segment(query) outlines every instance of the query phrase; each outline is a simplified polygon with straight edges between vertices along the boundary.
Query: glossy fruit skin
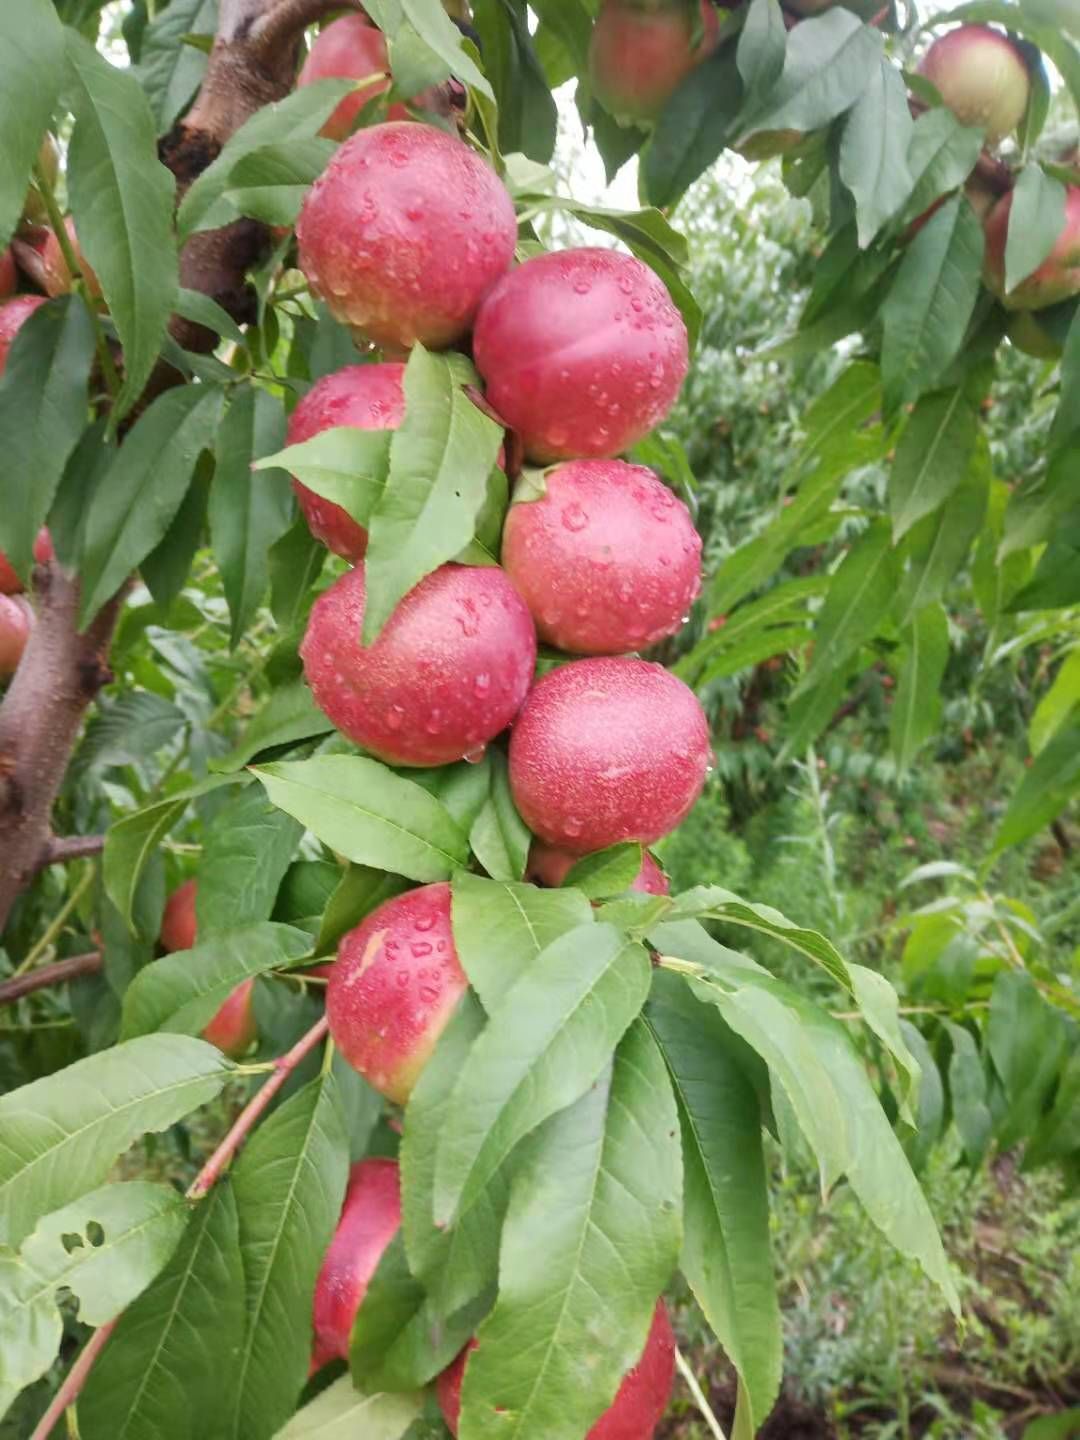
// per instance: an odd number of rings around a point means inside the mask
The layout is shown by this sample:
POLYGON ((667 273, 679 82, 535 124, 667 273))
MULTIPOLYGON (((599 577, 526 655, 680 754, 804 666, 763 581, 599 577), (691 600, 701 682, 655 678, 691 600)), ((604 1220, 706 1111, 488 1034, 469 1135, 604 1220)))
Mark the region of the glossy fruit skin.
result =
POLYGON ((985 268, 987 283, 1009 310, 1040 310, 1080 294, 1080 187, 1070 186, 1067 191, 1065 224, 1049 256, 1038 269, 1009 293, 1004 294, 1006 245, 1013 198, 1011 191, 1001 198, 988 217, 985 228, 987 242, 985 268))
POLYGON ((604 0, 589 40, 589 75, 593 95, 618 120, 648 124, 655 122, 681 81, 715 49, 719 28, 717 13, 710 0, 699 0, 700 38, 695 46, 691 10, 679 0, 604 0))
MULTIPOLYGON (((254 1042, 257 1032, 253 1003, 254 979, 249 979, 240 983, 222 1004, 202 1032, 202 1037, 233 1058, 245 1053, 254 1042)), ((197 881, 192 879, 179 886, 168 898, 164 908, 159 939, 163 950, 168 953, 191 949, 197 942, 196 898, 197 881)))
POLYGON ((14 257, 10 247, 0 251, 0 301, 9 299, 15 292, 17 284, 17 269, 14 257))
POLYGON ((433 766, 480 755, 486 745, 514 719, 534 677, 536 634, 527 607, 502 569, 446 564, 418 584, 402 600, 370 648, 359 641, 365 605, 365 577, 362 563, 341 577, 315 602, 300 650, 305 673, 317 704, 340 731, 384 761, 407 766, 433 766))
MULTIPOLYGON (((25 587, 4 553, 0 550, 0 595, 14 595, 22 592, 25 587)), ((53 543, 47 527, 42 527, 36 536, 33 547, 33 557, 37 564, 48 564, 54 557, 53 543)))
POLYGON ((297 227, 299 263, 311 285, 339 321, 375 344, 407 349, 418 341, 431 348, 444 348, 467 334, 485 292, 510 266, 517 238, 516 216, 508 192, 486 162, 460 140, 428 125, 393 121, 361 130, 340 147, 305 199, 297 227))
POLYGON ((987 144, 994 146, 1018 127, 1026 112, 1031 92, 1030 75, 1020 53, 1004 35, 984 25, 965 25, 943 35, 933 42, 919 66, 919 72, 935 86, 945 104, 964 125, 985 127, 987 144))
POLYGON ((348 1360, 351 1329, 368 1285, 385 1250, 401 1225, 400 1169, 394 1159, 372 1158, 352 1164, 339 1221, 327 1250, 316 1281, 313 1302, 313 1372, 335 1358, 348 1360))
MULTIPOLYGON (((548 888, 558 888, 563 884, 570 870, 582 858, 536 841, 530 848, 525 878, 548 888)), ((670 880, 649 852, 645 850, 640 870, 629 889, 635 892, 667 896, 670 892, 670 880)))
MULTIPOLYGON (((360 80, 390 69, 384 34, 361 14, 349 14, 341 17, 323 28, 314 41, 297 79, 297 89, 322 79, 338 77, 360 80)), ((377 79, 346 96, 333 111, 320 133, 333 140, 342 140, 348 135, 359 112, 370 100, 389 89, 391 82, 387 73, 377 79)), ((408 118, 404 106, 390 106, 389 117, 394 120, 408 118)))
POLYGON ((700 793, 711 763, 708 722, 692 690, 662 666, 630 658, 595 658, 568 663, 548 673, 532 690, 513 729, 509 757, 510 783, 519 812, 538 839, 574 855, 582 855, 626 840, 651 844, 675 828, 687 814, 700 793))
MULTIPOLYGON (((664 1301, 658 1300, 641 1358, 625 1376, 612 1404, 588 1431, 586 1440, 651 1440, 667 1406, 674 1378, 675 1364, 675 1338, 664 1301)), ((469 1353, 478 1345, 474 1339, 438 1378, 436 1385, 437 1398, 447 1425, 453 1435, 457 1437, 461 1403, 461 1391, 469 1353)))
POLYGON ((0 593, 0 679, 5 679, 14 674, 25 650, 33 624, 33 613, 25 601, 0 593))
POLYGON ((332 1038, 345 1059, 379 1092, 399 1104, 406 1103, 414 1085, 467 985, 455 948, 451 924, 451 893, 448 883, 423 886, 386 901, 342 939, 327 983, 326 1012, 332 1038))
POLYGON ((566 459, 613 457, 642 438, 669 413, 688 369, 687 330, 662 281, 638 259, 598 247, 584 247, 534 256, 496 284, 480 307, 473 338, 474 358, 486 384, 488 400, 507 423, 520 433, 528 457, 539 464, 566 459))
POLYGON ((503 534, 502 563, 531 611, 541 640, 565 652, 586 655, 618 654, 650 647, 680 629, 700 589, 702 544, 686 505, 648 468, 615 460, 582 460, 565 463, 545 476, 545 496, 516 503, 509 510, 503 534))
POLYGON ((0 376, 4 373, 10 348, 18 332, 29 317, 38 307, 47 303, 45 296, 19 295, 0 306, 0 376))
MULTIPOLYGON (((44 240, 41 252, 41 275, 34 277, 51 298, 71 292, 73 283, 72 274, 55 233, 50 229, 44 240)), ((78 241, 73 218, 69 216, 64 222, 69 242, 86 286, 86 291, 92 298, 101 298, 102 292, 98 278, 86 260, 78 241)))
MULTIPOLYGON (((402 385, 405 366, 398 363, 351 365, 320 378, 294 408, 288 423, 287 445, 297 445, 330 428, 348 426, 364 430, 395 429, 404 418, 405 404, 402 385)), ((367 532, 342 507, 319 496, 294 477, 293 488, 312 535, 334 553, 355 564, 366 552, 367 532)))

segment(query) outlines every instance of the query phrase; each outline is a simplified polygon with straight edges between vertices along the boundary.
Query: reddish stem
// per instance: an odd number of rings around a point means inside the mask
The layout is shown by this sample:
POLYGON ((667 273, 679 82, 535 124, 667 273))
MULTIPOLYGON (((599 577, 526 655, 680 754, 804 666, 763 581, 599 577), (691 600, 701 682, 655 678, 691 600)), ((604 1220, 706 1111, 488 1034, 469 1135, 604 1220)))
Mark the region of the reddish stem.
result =
MULTIPOLYGON (((298 1065, 328 1034, 328 1023, 324 1015, 287 1053, 275 1059, 273 1072, 267 1082, 243 1109, 226 1135, 203 1167, 186 1193, 188 1200, 199 1200, 213 1187, 258 1119, 298 1065)), ((29 1440, 46 1440, 66 1409, 76 1401, 97 1358, 118 1321, 119 1316, 93 1333, 29 1440)))

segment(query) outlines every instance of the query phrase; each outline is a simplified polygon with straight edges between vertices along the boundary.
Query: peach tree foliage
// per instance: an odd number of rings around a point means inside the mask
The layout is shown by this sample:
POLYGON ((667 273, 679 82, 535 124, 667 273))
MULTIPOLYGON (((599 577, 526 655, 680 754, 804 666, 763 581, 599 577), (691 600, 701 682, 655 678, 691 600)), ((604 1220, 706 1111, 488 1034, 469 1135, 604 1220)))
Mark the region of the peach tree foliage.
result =
MULTIPOLYGON (((93 0, 10 0, 0 13, 0 243, 10 240, 35 177, 56 227, 65 197, 104 304, 81 286, 39 307, 14 340, 0 387, 0 428, 7 453, 0 547, 32 589, 38 621, 0 712, 0 903, 8 968, 34 971, 56 913, 104 963, 71 987, 72 1027, 57 996, 36 991, 4 1049, 0 1123, 0 1406, 33 1425, 61 1374, 84 1437, 225 1435, 442 1434, 426 1388, 475 1332, 482 1343, 464 1386, 460 1436, 577 1437, 605 1410, 644 1343, 657 1296, 679 1268, 738 1373, 740 1440, 764 1422, 780 1385, 781 1335, 769 1246, 763 1132, 809 1144, 827 1187, 846 1180, 888 1238, 956 1299, 938 1235, 910 1165, 934 1098, 918 1081, 933 1059, 879 974, 847 962, 829 939, 709 882, 678 896, 631 893, 643 851, 625 844, 580 861, 559 890, 523 881, 531 837, 512 801, 502 749, 430 771, 384 765, 334 734, 303 683, 297 648, 333 563, 297 516, 282 458, 289 409, 312 382, 356 358, 353 340, 304 290, 291 234, 305 195, 336 149, 319 132, 351 85, 330 79, 293 92, 301 31, 334 7, 305 0, 174 0, 166 8, 122 7, 128 68, 103 44, 93 0), (323 1042, 320 983, 296 975, 409 884, 450 883, 454 940, 469 988, 403 1111, 391 1109, 323 1042), (306 1389, 314 1281, 339 1215, 350 1161, 399 1152, 404 1223, 373 1274, 340 1378, 306 1389), (250 1101, 242 1144, 210 1160, 184 1199, 161 1178, 116 1179, 115 1161, 145 1135, 182 1170, 192 1136, 223 1120, 219 1096, 250 1101), (789 948, 824 973, 847 1020, 712 935, 713 923, 789 948), (153 958, 166 896, 199 848, 198 942, 173 958, 153 958), (253 980, 259 1049, 238 1062, 197 1037, 239 983, 253 980), (66 141, 61 182, 33 169, 48 128, 66 141), (101 831, 104 855, 66 873, 50 862, 92 853, 73 843, 101 831), (34 539, 47 522, 57 557, 31 574, 34 539)), ((540 249, 541 217, 558 210, 623 243, 659 275, 695 339, 700 317, 686 283, 687 245, 665 212, 724 150, 794 131, 784 181, 812 201, 825 244, 789 355, 844 343, 850 362, 805 418, 778 516, 707 578, 701 618, 729 617, 679 661, 695 685, 781 652, 807 657, 786 727, 790 754, 812 744, 867 661, 885 653, 900 669, 896 756, 909 764, 932 733, 947 647, 944 588, 973 553, 983 604, 1049 624, 1075 604, 1078 335, 1069 304, 1051 320, 1064 348, 1047 463, 1013 492, 991 471, 979 413, 1009 316, 982 282, 985 239, 961 188, 975 171, 1014 196, 1004 263, 1010 291, 1041 266, 1061 231, 1070 173, 1039 141, 1049 93, 1040 54, 1080 97, 1080 51, 1030 3, 965 5, 957 17, 1006 25, 1025 38, 1034 76, 1019 171, 980 157, 983 134, 960 124, 903 70, 915 38, 869 0, 787 26, 775 0, 720 11, 718 46, 677 88, 649 131, 619 124, 589 94, 590 5, 509 0, 478 0, 473 45, 433 0, 373 0, 366 8, 387 36, 394 89, 366 105, 359 123, 455 79, 468 137, 501 175, 518 213, 520 255, 540 249), (643 209, 616 213, 561 195, 549 169, 557 121, 551 86, 577 76, 579 109, 612 174, 639 150, 643 209), (851 479, 887 459, 889 486, 831 576, 775 582, 793 548, 835 535, 851 479)), ((493 562, 509 497, 469 362, 415 347, 405 370, 406 417, 396 432, 332 430, 289 451, 287 470, 369 530, 367 639, 409 591, 445 561, 493 562)), ((1008 1140, 1044 1127, 1043 1152, 1076 1160, 1064 1099, 1076 1092, 1075 1032, 1050 1013, 1021 963, 995 990, 984 1067, 972 1031, 954 1024, 948 1079, 958 1120, 978 1070, 985 1096, 973 1123, 1008 1140), (1047 1031, 1033 1079, 1024 1038, 1047 1031)), ((1080 786, 1074 669, 1040 715, 1035 761, 1002 824, 999 845, 1015 844, 1061 812, 1080 786)), ((688 482, 684 455, 661 430, 633 450, 677 488, 688 482)))

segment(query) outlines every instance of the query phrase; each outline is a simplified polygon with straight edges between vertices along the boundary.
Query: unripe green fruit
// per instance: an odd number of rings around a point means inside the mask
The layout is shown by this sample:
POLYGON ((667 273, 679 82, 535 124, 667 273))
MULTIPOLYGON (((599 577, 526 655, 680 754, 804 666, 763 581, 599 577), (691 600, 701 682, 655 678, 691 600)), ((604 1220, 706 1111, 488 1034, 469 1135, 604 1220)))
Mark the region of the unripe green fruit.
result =
POLYGON ((1031 78, 1019 50, 1003 34, 984 25, 966 25, 953 30, 933 42, 922 61, 918 71, 935 86, 943 101, 962 124, 985 128, 987 144, 994 146, 1016 129, 1026 113, 1031 93, 1031 78))

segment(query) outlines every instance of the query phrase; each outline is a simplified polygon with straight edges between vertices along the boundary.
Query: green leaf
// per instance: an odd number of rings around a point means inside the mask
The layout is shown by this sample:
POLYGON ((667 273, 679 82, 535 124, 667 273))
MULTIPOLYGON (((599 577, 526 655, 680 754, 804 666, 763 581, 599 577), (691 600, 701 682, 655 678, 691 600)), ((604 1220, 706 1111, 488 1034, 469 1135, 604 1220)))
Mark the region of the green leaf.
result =
POLYGON ((1047 259, 1065 227, 1066 211, 1066 190, 1061 181, 1049 175, 1037 163, 1028 163, 1022 170, 1014 188, 1005 251, 1005 287, 1007 295, 1030 276, 1047 259))
POLYGON ((647 1027, 634 1023, 617 1048, 613 1065, 574 1105, 549 1119, 528 1144, 527 1156, 513 1182, 500 1253, 499 1294, 494 1310, 479 1330, 479 1347, 470 1359, 462 1394, 462 1430, 476 1437, 544 1435, 545 1440, 575 1440, 611 1403, 626 1371, 641 1357, 657 1300, 677 1261, 681 1237, 682 1168, 675 1103, 662 1058, 647 1027), (597 1330, 598 1295, 604 1296, 608 1323, 597 1330))
POLYGON ((208 1423, 221 1401, 222 1359, 238 1352, 243 1336, 243 1270, 238 1238, 236 1204, 230 1184, 219 1184, 197 1205, 175 1254, 151 1286, 124 1312, 79 1397, 79 1428, 85 1440, 190 1440, 192 1416, 208 1423))
POLYGON ((83 584, 80 605, 80 625, 86 625, 162 539, 181 506, 201 451, 212 445, 220 411, 221 392, 203 385, 190 385, 168 391, 157 398, 137 420, 98 487, 93 511, 88 515, 80 571, 83 584))
POLYGON ((980 129, 963 126, 948 109, 942 106, 930 109, 916 119, 909 135, 907 166, 914 180, 913 188, 902 215, 903 222, 909 223, 922 217, 939 198, 961 186, 974 169, 983 146, 984 132, 980 129))
POLYGON ((144 30, 137 74, 150 103, 159 133, 166 131, 195 94, 206 71, 206 56, 197 48, 184 42, 184 37, 190 34, 215 35, 217 28, 217 0, 172 0, 167 8, 156 14, 144 30))
POLYGON ((403 380, 406 408, 402 423, 391 435, 389 480, 370 517, 368 550, 365 559, 366 598, 363 626, 363 644, 371 646, 399 601, 427 575, 452 558, 472 540, 487 493, 487 480, 503 439, 501 428, 470 401, 464 389, 471 369, 461 358, 431 354, 418 344, 411 352, 403 380))
POLYGON ((15 0, 0 7, 0 130, 5 138, 0 159, 0 250, 6 247, 21 216, 33 166, 58 98, 63 73, 64 33, 53 5, 46 0, 15 0))
POLYGON ((292 1414, 310 1365, 311 1307, 316 1277, 339 1216, 346 1184, 349 1154, 335 1079, 330 1074, 305 1085, 261 1124, 245 1147, 231 1177, 237 1205, 247 1307, 247 1331, 232 1376, 231 1434, 238 1440, 265 1440, 292 1414))
POLYGON ((743 93, 735 57, 726 48, 716 52, 693 69, 666 104, 643 155, 641 168, 645 194, 655 206, 672 206, 719 156, 731 140, 743 93))
POLYGON ((589 900, 607 899, 621 895, 630 890, 642 867, 643 853, 640 844, 619 844, 586 856, 574 864, 563 882, 564 887, 579 889, 589 900))
POLYGON ((250 216, 272 226, 292 227, 297 219, 308 189, 326 167, 336 148, 334 142, 316 137, 260 146, 239 157, 233 165, 224 190, 209 215, 217 225, 235 217, 250 216))
POLYGON ((737 122, 740 135, 748 135, 765 130, 796 130, 804 133, 821 129, 853 106, 878 72, 883 47, 882 36, 847 10, 838 9, 802 21, 788 36, 784 67, 775 85, 764 94, 749 95, 737 122))
POLYGON ((917 1261, 956 1313, 959 1301, 933 1216, 866 1074, 862 1063, 842 1025, 782 982, 765 975, 737 972, 722 980, 690 981, 695 994, 717 1005, 728 1024, 761 1055, 790 1100, 801 1129, 814 1150, 827 1188, 845 1174, 868 1215, 897 1250, 917 1261))
POLYGON ((953 1116, 969 1167, 973 1170, 980 1166, 990 1145, 993 1123, 986 1096, 987 1089, 986 1076, 974 1039, 967 1029, 945 1019, 944 1026, 952 1042, 952 1050, 948 1070, 949 1087, 953 1116))
MULTIPOLYGON (((484 74, 464 48, 462 33, 456 28, 439 0, 396 0, 407 22, 424 43, 446 66, 451 74, 490 100, 494 100, 494 94, 484 74)), ((385 0, 378 0, 379 9, 385 4, 385 0)))
POLYGON ((285 418, 279 401, 262 389, 252 386, 242 388, 231 404, 217 434, 215 476, 210 494, 209 517, 212 547, 222 580, 231 618, 230 643, 234 649, 250 626, 269 584, 268 550, 287 531, 294 511, 288 476, 278 468, 253 476, 253 458, 280 448, 285 434, 285 418))
POLYGON ((769 1236, 768 1190, 761 1136, 762 1122, 758 1096, 749 1076, 756 1058, 727 1026, 716 1009, 695 999, 681 977, 657 971, 645 1016, 655 1032, 669 1068, 678 1103, 685 1171, 684 1238, 680 1265, 710 1325, 739 1374, 748 1402, 752 1431, 762 1424, 777 1396, 782 1372, 782 1333, 769 1236))
POLYGON ((1069 327, 1061 363, 1061 397, 1050 435, 1051 453, 1062 450, 1080 435, 1080 309, 1078 309, 1069 327))
POLYGON ((453 1089, 453 1099, 438 1146, 434 1207, 436 1223, 446 1223, 470 1206, 519 1140, 556 1112, 573 1103, 598 1077, 618 1040, 641 1009, 648 989, 650 969, 647 952, 608 924, 591 924, 572 930, 546 947, 491 1011, 488 1026, 470 1050, 453 1089))
POLYGON ((815 628, 815 648, 812 663, 795 693, 803 693, 813 688, 823 675, 833 674, 872 637, 894 601, 896 585, 896 562, 888 525, 879 519, 856 541, 834 574, 815 628))
POLYGON ((1009 1106, 996 1124, 996 1141, 1003 1149, 1010 1148, 1033 1133, 1059 1077, 1069 1041, 1067 1022, 1063 1014, 1042 997, 1031 974, 1003 970, 997 975, 992 986, 986 1033, 986 1048, 1003 1087, 1009 1106))
POLYGON ((172 742, 188 723, 183 711, 159 695, 148 691, 132 690, 110 701, 99 701, 97 711, 89 722, 73 762, 76 771, 97 770, 147 761, 172 742))
POLYGON ((900 587, 896 610, 906 625, 925 607, 941 599, 950 583, 956 579, 970 550, 972 542, 982 530, 987 511, 992 475, 989 445, 985 435, 979 434, 969 470, 943 507, 917 524, 908 536, 905 548, 910 556, 909 567, 900 587))
POLYGON ((1032 754, 1037 755, 1075 712, 1080 703, 1080 647, 1069 652, 1059 670, 1052 685, 1045 693, 1037 706, 1029 726, 1029 737, 1032 754))
POLYGON ((139 397, 160 350, 178 290, 178 261, 173 225, 175 179, 157 157, 154 122, 146 97, 133 75, 110 65, 87 40, 68 30, 66 50, 68 94, 75 121, 68 154, 67 185, 80 246, 99 281, 124 352, 123 385, 111 413, 114 422, 123 416, 139 397))
POLYGON ((128 925, 134 929, 133 917, 136 893, 144 868, 156 851, 161 840, 178 821, 192 801, 222 785, 233 784, 247 777, 213 776, 200 784, 125 816, 111 826, 107 832, 103 858, 103 879, 106 892, 128 925))
POLYGON ((504 153, 521 152, 544 165, 550 160, 554 150, 557 126, 557 108, 535 50, 529 30, 524 0, 480 0, 472 6, 472 21, 480 36, 484 65, 498 102, 498 144, 504 153))
MULTIPOLYGON (((275 968, 285 967, 311 953, 311 942, 307 932, 274 922, 239 924, 236 929, 201 941, 189 950, 167 955, 140 970, 123 995, 121 1036, 125 1039, 158 1031, 197 1035, 241 981, 275 968)), ((200 889, 207 876, 203 870, 200 889)))
POLYGON ((949 657, 948 619, 941 605, 930 605, 917 613, 905 634, 900 666, 899 679, 890 725, 892 751, 900 771, 908 769, 920 749, 937 731, 941 710, 941 687, 949 657))
POLYGON ((926 396, 919 401, 901 433, 889 481, 889 498, 894 540, 899 541, 920 519, 941 507, 963 481, 971 466, 979 435, 979 415, 961 386, 926 396))
POLYGON ((525 870, 532 836, 516 809, 510 788, 506 758, 501 751, 489 749, 487 753, 491 763, 490 786, 488 797, 471 825, 469 836, 470 847, 479 862, 493 879, 510 882, 520 880, 525 870))
POLYGON ((262 789, 250 785, 228 798, 208 828, 204 842, 196 904, 199 936, 207 940, 213 934, 270 918, 277 892, 302 835, 302 827, 286 814, 270 806, 262 789))
POLYGON ((999 828, 994 847, 995 855, 1030 838, 1058 817, 1069 803, 1080 791, 1080 723, 1074 722, 1061 729, 1035 758, 1012 798, 999 828))
POLYGON ((738 607, 717 630, 709 632, 674 668, 676 673, 690 684, 705 684, 704 676, 733 672, 743 654, 764 650, 763 658, 781 651, 794 628, 805 632, 810 620, 808 601, 817 599, 827 590, 829 582, 826 576, 809 576, 779 583, 758 600, 738 607))
POLYGON ((342 936, 357 925, 378 906, 409 888, 405 878, 361 865, 348 865, 327 904, 315 946, 315 953, 322 954, 334 948, 342 936))
POLYGON ((954 196, 928 221, 908 247, 882 309, 883 334, 881 363, 886 413, 891 414, 938 383, 959 352, 980 291, 985 240, 982 225, 964 195, 954 196))
POLYGON ((7 1410, 18 1391, 40 1378, 55 1360, 65 1328, 57 1304, 57 1290, 63 1287, 79 1298, 79 1319, 96 1327, 108 1323, 152 1281, 176 1248, 189 1215, 183 1196, 170 1186, 141 1181, 105 1186, 46 1217, 25 1241, 19 1255, 0 1249, 0 1417, 7 1410))
POLYGON ((847 117, 840 146, 839 163, 840 178, 854 197, 860 247, 866 248, 882 228, 900 210, 915 183, 906 163, 913 127, 907 92, 899 72, 890 60, 882 56, 867 85, 847 117))
POLYGON ((880 972, 853 963, 849 968, 859 1009, 865 1022, 890 1053, 903 1073, 904 1082, 900 1098, 900 1115, 910 1126, 915 1124, 911 1101, 917 1101, 923 1076, 921 1067, 908 1045, 899 1013, 899 998, 892 984, 880 972))
POLYGON ((198 231, 212 228, 234 218, 232 207, 226 204, 223 220, 219 201, 229 186, 234 168, 246 156, 266 146, 314 139, 324 123, 341 99, 356 87, 350 79, 334 78, 320 80, 297 90, 280 102, 261 107, 229 138, 216 159, 198 177, 187 191, 177 213, 177 223, 181 243, 198 231))
POLYGON ((512 987, 533 967, 537 956, 567 932, 593 923, 592 909, 581 892, 565 889, 543 890, 529 884, 501 882, 459 870, 452 883, 452 919, 455 945, 461 964, 474 990, 489 1013, 501 1004, 512 987))
POLYGON ((1004 520, 1004 533, 996 555, 1000 560, 1053 538, 1061 524, 1075 507, 1077 498, 1074 479, 1080 459, 1080 448, 1074 445, 1058 453, 1046 468, 1025 477, 1017 487, 1009 493, 1004 520))
POLYGON ((33 541, 48 515, 67 462, 83 432, 86 419, 88 382, 95 343, 91 316, 80 296, 72 295, 45 305, 30 315, 11 348, 0 384, 0 433, 4 434, 6 479, 0 521, 0 548, 23 579, 31 572, 33 541))
POLYGON ((262 752, 324 735, 332 730, 331 722, 316 705, 306 684, 298 680, 274 690, 265 704, 254 716, 236 747, 212 763, 212 769, 226 773, 241 769, 262 752))
POLYGON ((739 73, 749 94, 766 94, 779 79, 784 67, 787 33, 783 12, 777 0, 751 0, 737 46, 737 61, 739 73))
POLYGON ((708 918, 756 931, 774 938, 819 964, 830 976, 850 994, 854 994, 854 987, 846 962, 830 940, 818 932, 800 927, 771 906, 749 903, 719 886, 701 885, 684 892, 677 897, 669 916, 670 923, 690 918, 699 919, 708 918))
POLYGON ((333 850, 352 862, 387 869, 422 883, 444 880, 468 860, 468 841, 443 804, 420 785, 395 774, 379 762, 365 758, 339 755, 253 767, 253 772, 262 782, 272 803, 291 814, 333 850))
POLYGON ((217 1095, 236 1068, 213 1046, 187 1037, 161 1035, 133 1040, 79 1061, 65 1069, 0 1096, 0 1240, 16 1246, 40 1218, 103 1183, 117 1157, 141 1134, 164 1129, 217 1095))
POLYGON ((420 1417, 423 1401, 420 1395, 398 1394, 365 1395, 354 1388, 350 1376, 342 1376, 303 1407, 276 1433, 275 1440, 360 1440, 401 1440, 420 1417))
POLYGON ((391 430, 361 430, 354 427, 332 427, 305 441, 287 448, 255 463, 251 468, 256 472, 268 468, 285 470, 322 498, 340 506, 360 525, 367 527, 374 509, 386 486, 389 467, 391 430))

